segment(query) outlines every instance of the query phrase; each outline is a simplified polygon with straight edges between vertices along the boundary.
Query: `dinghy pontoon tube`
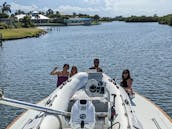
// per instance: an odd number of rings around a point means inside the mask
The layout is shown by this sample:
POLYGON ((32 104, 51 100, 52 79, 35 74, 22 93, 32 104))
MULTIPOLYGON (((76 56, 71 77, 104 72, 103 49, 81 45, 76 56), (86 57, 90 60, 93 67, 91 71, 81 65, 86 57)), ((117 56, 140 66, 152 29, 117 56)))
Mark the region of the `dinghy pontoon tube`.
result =
MULTIPOLYGON (((137 94, 135 99, 131 100, 126 93, 123 88, 118 85, 109 77, 106 74, 97 72, 80 72, 74 76, 64 83, 59 87, 51 94, 37 105, 19 101, 13 100, 8 101, 8 98, 3 97, 3 93, 0 89, 0 103, 19 107, 29 109, 33 109, 26 112, 6 129, 28 129, 32 128, 47 129, 106 129, 172 129, 172 124, 164 117, 160 111, 155 110, 163 117, 165 122, 159 121, 158 116, 145 116, 149 118, 139 115, 147 112, 138 108, 142 107, 148 104, 144 99, 140 100, 144 101, 141 106, 136 104, 140 102, 137 99, 139 98, 137 94), (149 117, 156 117, 156 122, 159 126, 154 125, 155 122, 150 123, 149 117), (26 103, 28 107, 25 107, 26 103), (166 125, 164 124, 166 121, 166 125), (158 126, 161 128, 157 128, 158 126), (147 123, 144 122, 147 121, 147 123)), ((148 113, 150 108, 147 108, 148 113)), ((150 104, 148 106, 153 107, 150 104)))

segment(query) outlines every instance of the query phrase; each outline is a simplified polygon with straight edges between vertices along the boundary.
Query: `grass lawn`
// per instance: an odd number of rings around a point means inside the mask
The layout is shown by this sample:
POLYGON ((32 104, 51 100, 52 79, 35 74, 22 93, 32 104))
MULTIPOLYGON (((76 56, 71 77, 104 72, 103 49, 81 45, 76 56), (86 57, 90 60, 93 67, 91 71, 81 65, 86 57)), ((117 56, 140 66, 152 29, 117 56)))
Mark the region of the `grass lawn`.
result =
POLYGON ((5 40, 19 39, 21 38, 34 37, 39 36, 41 33, 46 32, 44 30, 36 28, 19 28, 15 29, 0 29, 0 33, 2 34, 2 39, 5 40))

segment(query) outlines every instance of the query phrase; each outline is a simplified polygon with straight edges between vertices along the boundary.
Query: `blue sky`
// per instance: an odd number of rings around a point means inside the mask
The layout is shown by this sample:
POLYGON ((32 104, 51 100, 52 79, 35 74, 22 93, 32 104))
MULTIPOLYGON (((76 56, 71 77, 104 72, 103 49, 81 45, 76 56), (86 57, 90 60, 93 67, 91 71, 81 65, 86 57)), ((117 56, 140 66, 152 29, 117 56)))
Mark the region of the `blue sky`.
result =
POLYGON ((122 15, 122 16, 139 15, 152 15, 156 14, 160 16, 172 13, 172 0, 0 0, 0 4, 1 4, 6 1, 9 5, 10 4, 13 11, 19 9, 26 11, 35 10, 40 11, 38 10, 42 10, 44 11, 50 8, 57 11, 57 10, 65 14, 72 14, 73 12, 80 13, 86 13, 92 15, 97 14, 101 16, 110 16, 112 17, 122 15))

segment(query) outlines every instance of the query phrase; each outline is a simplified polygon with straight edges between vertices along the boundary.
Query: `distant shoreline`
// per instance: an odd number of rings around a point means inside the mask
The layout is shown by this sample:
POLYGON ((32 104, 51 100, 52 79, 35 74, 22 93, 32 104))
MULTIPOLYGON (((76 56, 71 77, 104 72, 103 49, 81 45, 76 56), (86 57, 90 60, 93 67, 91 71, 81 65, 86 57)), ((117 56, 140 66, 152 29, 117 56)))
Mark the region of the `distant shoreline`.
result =
POLYGON ((163 24, 167 25, 172 26, 172 14, 167 15, 162 17, 155 16, 157 15, 151 16, 136 16, 124 17, 120 16, 115 18, 114 20, 117 21, 122 21, 130 23, 134 23, 145 22, 158 22, 159 24, 163 24))
POLYGON ((0 32, 2 35, 2 36, 1 40, 3 41, 10 40, 14 40, 27 38, 38 37, 41 35, 46 33, 46 31, 42 29, 38 28, 18 28, 16 29, 4 29, 0 30, 0 32))
MULTIPOLYGON (((0 29, 0 41, 16 40, 20 39, 29 38, 38 37, 46 33, 47 33, 47 31, 41 28, 40 27, 45 26, 67 26, 63 24, 59 24, 55 23, 56 24, 43 24, 38 26, 38 27, 30 28, 20 28, 4 29, 0 29)), ((100 25, 100 22, 94 22, 90 25, 100 25)))
MULTIPOLYGON (((16 40, 20 39, 29 38, 38 37, 48 32, 43 29, 38 27, 34 27, 36 28, 20 28, 4 29, 0 29, 0 41, 16 40), (1 35, 2 33, 2 37, 1 39, 1 35)), ((120 20, 119 19, 115 21, 120 21, 130 23, 145 23, 152 22, 156 23, 155 22, 160 24, 164 24, 165 23, 160 23, 157 21, 143 21, 141 20, 140 22, 140 18, 138 21, 138 19, 133 21, 133 19, 130 21, 125 21, 124 19, 120 20)), ((106 21, 100 21, 102 22, 97 22, 91 25, 99 25, 104 22, 108 22, 106 21)), ((56 24, 55 26, 64 26, 60 24, 58 25, 56 24)), ((50 25, 53 26, 55 25, 50 25)), ((41 25, 40 27, 42 27, 41 25)))

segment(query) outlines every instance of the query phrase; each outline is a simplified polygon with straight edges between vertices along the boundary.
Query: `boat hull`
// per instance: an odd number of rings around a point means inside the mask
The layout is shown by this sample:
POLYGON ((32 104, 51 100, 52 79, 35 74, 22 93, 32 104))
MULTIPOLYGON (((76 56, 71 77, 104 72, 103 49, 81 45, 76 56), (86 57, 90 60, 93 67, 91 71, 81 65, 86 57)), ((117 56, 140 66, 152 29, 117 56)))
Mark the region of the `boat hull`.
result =
MULTIPOLYGON (((103 79, 102 77, 103 82, 106 82, 106 87, 108 92, 109 98, 108 103, 107 101, 107 106, 111 105, 113 101, 112 95, 114 94, 116 95, 115 108, 117 114, 115 119, 113 122, 120 122, 120 129, 127 129, 129 124, 131 125, 130 129, 136 129, 134 128, 145 129, 172 129, 172 120, 164 111, 154 104, 149 100, 142 96, 137 93, 135 94, 135 98, 129 98, 124 89, 114 82, 110 77, 103 73, 103 79)), ((71 111, 67 107, 71 100, 73 101, 83 99, 89 99, 94 105, 96 110, 99 115, 96 119, 97 123, 94 129, 105 129, 109 128, 110 123, 109 122, 111 110, 108 108, 107 112, 107 116, 105 115, 100 116, 101 112, 106 114, 104 108, 100 105, 104 102, 93 103, 99 101, 103 101, 101 97, 90 97, 88 98, 87 94, 83 90, 89 79, 88 73, 84 72, 76 75, 70 79, 63 85, 58 88, 51 94, 46 98, 39 102, 38 105, 43 106, 56 110, 71 111), (97 110, 102 110, 100 111, 97 110)), ((63 129, 71 128, 69 119, 62 116, 56 116, 33 110, 28 110, 14 120, 6 129, 26 129, 39 127, 41 129, 47 129, 49 126, 52 129, 56 129, 65 128, 63 129)), ((118 129, 118 126, 113 126, 112 129, 118 129)))

